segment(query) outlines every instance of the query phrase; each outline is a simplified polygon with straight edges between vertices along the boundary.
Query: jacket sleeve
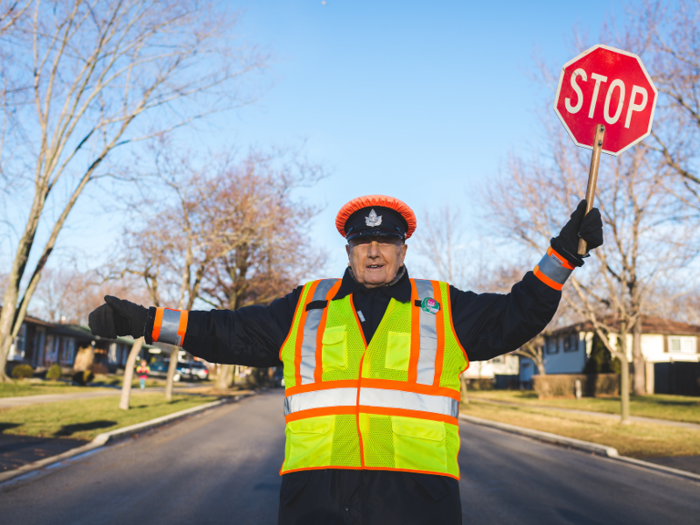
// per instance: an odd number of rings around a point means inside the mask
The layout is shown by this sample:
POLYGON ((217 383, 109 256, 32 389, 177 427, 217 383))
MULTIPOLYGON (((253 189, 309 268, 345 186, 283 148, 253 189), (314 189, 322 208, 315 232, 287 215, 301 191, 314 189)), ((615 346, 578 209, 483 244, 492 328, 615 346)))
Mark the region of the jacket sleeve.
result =
POLYGON ((302 287, 298 287, 288 295, 274 301, 269 306, 250 306, 241 308, 235 311, 221 310, 180 312, 171 310, 159 314, 157 309, 151 307, 146 325, 146 341, 161 342, 176 344, 177 327, 170 330, 170 339, 160 326, 166 327, 169 317, 180 320, 185 317, 184 335, 180 341, 180 346, 193 355, 212 363, 231 364, 260 367, 282 366, 279 353, 291 327, 294 314, 302 287))
POLYGON ((509 294, 498 294, 490 293, 480 294, 462 291, 450 286, 450 296, 453 322, 456 334, 470 361, 486 360, 515 350, 541 332, 552 319, 558 307, 561 297, 561 291, 552 287, 532 272, 528 272, 521 281, 514 285, 509 294))

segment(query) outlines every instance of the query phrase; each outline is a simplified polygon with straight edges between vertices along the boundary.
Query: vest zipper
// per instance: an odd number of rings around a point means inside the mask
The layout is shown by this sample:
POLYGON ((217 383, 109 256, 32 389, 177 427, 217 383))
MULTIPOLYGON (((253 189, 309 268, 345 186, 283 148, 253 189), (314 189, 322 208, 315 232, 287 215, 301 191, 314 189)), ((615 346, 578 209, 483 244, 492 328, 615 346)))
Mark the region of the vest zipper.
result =
POLYGON ((360 422, 359 418, 360 414, 359 409, 360 394, 362 382, 362 371, 364 359, 367 349, 367 344, 359 319, 357 315, 357 311, 354 305, 353 294, 349 294, 350 305, 355 319, 356 325, 362 337, 364 348, 364 352, 359 364, 358 383, 357 389, 356 410, 356 419, 361 459, 361 467, 365 468, 364 454, 363 439, 360 427, 360 422))

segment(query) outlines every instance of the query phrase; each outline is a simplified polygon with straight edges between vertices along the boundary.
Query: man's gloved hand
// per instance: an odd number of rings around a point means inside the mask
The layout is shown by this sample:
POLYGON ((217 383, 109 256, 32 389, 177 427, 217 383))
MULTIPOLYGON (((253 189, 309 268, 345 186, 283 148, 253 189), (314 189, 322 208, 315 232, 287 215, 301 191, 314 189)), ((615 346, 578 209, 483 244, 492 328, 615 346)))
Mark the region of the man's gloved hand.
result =
POLYGON ((130 335, 136 339, 144 335, 144 329, 146 322, 148 313, 148 309, 140 305, 112 296, 104 296, 105 303, 89 314, 89 326, 93 335, 114 339, 116 336, 130 335))
POLYGON ((551 239, 551 245, 553 249, 563 256, 573 265, 579 267, 583 265, 583 257, 578 255, 578 243, 580 238, 587 242, 587 247, 589 251, 603 245, 603 226, 600 212, 597 208, 593 208, 586 216, 585 212, 586 206, 586 200, 582 200, 579 204, 575 211, 571 214, 570 219, 557 237, 551 239))

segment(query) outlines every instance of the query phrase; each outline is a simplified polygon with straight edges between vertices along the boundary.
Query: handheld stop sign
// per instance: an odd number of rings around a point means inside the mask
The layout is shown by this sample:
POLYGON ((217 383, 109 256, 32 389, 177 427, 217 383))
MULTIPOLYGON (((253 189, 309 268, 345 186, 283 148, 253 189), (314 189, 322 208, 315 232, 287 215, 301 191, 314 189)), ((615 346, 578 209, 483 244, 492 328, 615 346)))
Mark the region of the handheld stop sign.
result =
MULTIPOLYGON (((592 150, 591 162, 586 197, 587 203, 586 214, 592 209, 601 152, 616 156, 648 136, 651 130, 658 93, 641 60, 637 55, 603 45, 596 45, 565 64, 562 69, 559 79, 554 106, 556 112, 575 144, 592 150)), ((578 249, 579 256, 587 252, 586 242, 580 239, 578 249)))

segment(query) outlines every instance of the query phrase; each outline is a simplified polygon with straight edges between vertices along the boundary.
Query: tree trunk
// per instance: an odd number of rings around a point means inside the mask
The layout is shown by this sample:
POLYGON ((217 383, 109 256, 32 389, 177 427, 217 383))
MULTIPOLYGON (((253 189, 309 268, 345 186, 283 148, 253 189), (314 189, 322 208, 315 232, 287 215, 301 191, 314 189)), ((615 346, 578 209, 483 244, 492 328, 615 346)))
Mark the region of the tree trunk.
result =
POLYGON ((221 390, 228 389, 231 383, 233 372, 233 365, 223 364, 219 366, 219 371, 216 384, 216 388, 221 390))
POLYGON ((172 348, 170 356, 170 361, 167 376, 165 390, 165 401, 172 401, 172 394, 173 388, 174 378, 177 368, 179 351, 180 347, 169 345, 172 348))
POLYGON ((620 325, 620 332, 619 336, 620 348, 619 357, 621 364, 621 382, 620 386, 621 406, 621 415, 620 424, 629 424, 630 409, 629 404, 629 365, 627 349, 627 337, 628 333, 626 323, 622 322, 620 325))
POLYGON ((539 376, 540 375, 546 375, 546 373, 543 355, 539 355, 537 358, 533 359, 536 367, 537 367, 539 376))
POLYGON ((646 394, 645 360, 643 356, 641 347, 642 331, 642 322, 641 317, 636 320, 633 330, 633 345, 632 349, 633 355, 633 391, 634 395, 642 395, 646 394))
POLYGON ((15 266, 17 265, 15 261, 3 299, 2 310, 0 314, 0 383, 10 381, 5 372, 7 359, 12 340, 12 334, 17 302, 19 295, 19 290, 17 274, 18 270, 15 266))
POLYGON ((77 353, 74 362, 74 372, 85 371, 90 370, 94 362, 94 349, 91 344, 90 346, 80 348, 77 353))
POLYGON ((119 408, 123 410, 129 410, 131 388, 136 361, 140 352, 144 341, 143 336, 135 341, 129 354, 125 367, 121 398, 119 408))

